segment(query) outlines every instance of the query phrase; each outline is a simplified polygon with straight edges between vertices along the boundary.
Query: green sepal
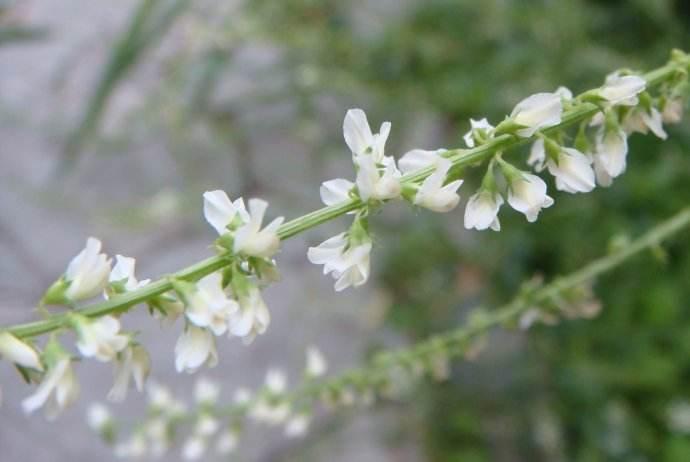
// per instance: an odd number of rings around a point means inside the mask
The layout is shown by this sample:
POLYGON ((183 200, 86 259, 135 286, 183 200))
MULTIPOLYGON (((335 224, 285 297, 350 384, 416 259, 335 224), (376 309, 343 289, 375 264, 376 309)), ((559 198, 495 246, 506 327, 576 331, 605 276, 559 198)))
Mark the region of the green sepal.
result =
POLYGON ((70 303, 70 301, 66 296, 66 292, 72 282, 66 280, 64 276, 62 276, 49 287, 42 298, 40 302, 41 305, 66 305, 70 303))

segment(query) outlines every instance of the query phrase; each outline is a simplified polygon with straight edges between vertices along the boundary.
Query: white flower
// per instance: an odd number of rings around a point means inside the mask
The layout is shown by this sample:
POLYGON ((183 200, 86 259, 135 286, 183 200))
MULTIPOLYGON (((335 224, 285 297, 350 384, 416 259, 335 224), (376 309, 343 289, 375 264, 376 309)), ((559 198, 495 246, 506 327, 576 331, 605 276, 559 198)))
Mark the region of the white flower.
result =
POLYGON ((57 361, 53 366, 48 369, 34 394, 22 401, 22 407, 26 413, 30 413, 41 407, 46 406, 46 415, 48 419, 54 419, 59 413, 76 400, 79 392, 79 385, 74 375, 71 365, 70 359, 65 357, 57 361))
POLYGON ((535 222, 541 209, 550 207, 554 202, 552 198, 546 194, 546 184, 542 179, 535 175, 525 172, 519 172, 522 174, 510 179, 508 202, 515 210, 524 214, 529 222, 535 222))
POLYGON ((187 439, 184 444, 182 450, 182 458, 185 460, 197 460, 201 458, 205 453, 207 448, 207 444, 206 439, 198 435, 194 435, 187 439))
POLYGON ((233 394, 233 400, 234 404, 241 406, 249 403, 252 396, 251 391, 245 388, 238 388, 233 394))
POLYGON ((320 196, 323 203, 328 206, 337 204, 349 200, 349 193, 355 186, 353 182, 345 179, 332 179, 321 184, 320 191, 320 196))
POLYGON ((270 425, 277 425, 282 423, 290 416, 290 406, 288 402, 282 401, 277 403, 275 402, 269 402, 264 399, 255 403, 250 410, 249 415, 254 419, 260 422, 263 422, 270 425))
POLYGON ((383 163, 385 144, 389 135, 391 127, 390 122, 384 122, 381 126, 378 134, 372 134, 366 115, 362 109, 349 109, 346 114, 343 125, 344 138, 354 157, 365 155, 370 155, 374 159, 375 163, 383 163))
POLYGON ((617 72, 607 76, 605 83, 598 91, 599 96, 607 100, 612 105, 634 106, 638 104, 638 94, 645 90, 646 82, 643 78, 634 75, 622 76, 617 72))
POLYGON ((504 201, 503 197, 500 194, 492 192, 486 189, 479 189, 481 190, 469 198, 465 211, 464 220, 464 225, 466 229, 471 229, 484 230, 490 228, 495 231, 500 231, 500 223, 497 215, 500 208, 504 201))
POLYGON ((265 384, 268 390, 273 394, 280 394, 284 393, 287 387, 287 379, 285 374, 282 370, 273 368, 268 370, 266 376, 265 380, 265 384))
POLYGON ((444 185, 448 172, 452 165, 450 160, 443 158, 439 158, 436 165, 436 170, 423 181, 414 198, 414 204, 424 207, 436 212, 443 213, 448 212, 455 208, 459 202, 460 198, 456 191, 462 184, 464 180, 456 180, 444 185))
POLYGON ((118 458, 136 459, 144 456, 147 450, 146 441, 143 434, 139 432, 135 432, 127 441, 117 444, 114 449, 115 455, 118 458))
POLYGON ((119 402, 123 401, 126 396, 131 378, 133 378, 136 387, 139 392, 143 391, 144 385, 150 371, 150 358, 146 350, 140 345, 131 345, 118 355, 115 364, 115 378, 113 386, 108 394, 109 401, 119 402))
POLYGON ((283 216, 275 219, 264 228, 261 228, 265 212, 268 206, 268 202, 260 199, 250 199, 249 202, 249 221, 237 229, 234 240, 233 249, 235 253, 240 253, 251 256, 267 258, 275 254, 279 248, 280 240, 277 234, 277 230, 284 220, 283 216))
POLYGON ((116 263, 111 272, 109 278, 109 283, 121 283, 125 291, 132 291, 147 285, 150 281, 150 279, 146 279, 141 281, 138 281, 135 276, 135 270, 136 260, 133 258, 127 257, 120 255, 116 255, 116 263))
POLYGON ((208 223, 221 235, 228 232, 228 226, 232 223, 236 216, 239 216, 242 223, 249 221, 249 215, 246 210, 243 199, 240 198, 232 202, 224 191, 220 190, 208 191, 203 194, 204 204, 204 216, 208 223))
POLYGON ((218 272, 207 275, 197 282, 194 289, 187 294, 187 306, 185 313, 188 320, 198 327, 208 328, 216 335, 222 335, 228 330, 228 326, 232 315, 238 310, 238 305, 236 301, 229 298, 224 291, 221 285, 222 279, 222 275, 218 272))
POLYGON ((239 309, 233 316, 230 321, 230 334, 244 338, 245 344, 251 343, 257 334, 261 334, 265 333, 270 322, 270 313, 261 295, 260 291, 257 287, 253 286, 248 288, 247 293, 239 295, 239 309))
POLYGON ((75 257, 70 262, 65 273, 64 278, 68 285, 64 295, 68 300, 75 301, 90 298, 95 296, 102 291, 106 284, 110 273, 111 265, 111 260, 104 254, 100 253, 102 245, 100 240, 91 237, 87 239, 86 247, 75 257))
POLYGON ((556 178, 556 185, 557 189, 571 193, 585 192, 589 192, 595 188, 595 173, 591 166, 592 162, 589 158, 579 151, 573 148, 561 147, 558 152, 558 156, 556 160, 549 158, 547 162, 548 171, 556 178))
POLYGON ((197 403, 205 405, 212 405, 217 403, 220 392, 220 387, 218 383, 205 377, 200 377, 195 384, 194 391, 194 398, 197 403))
POLYGON ((186 329, 181 335, 178 340, 175 347, 175 365, 178 372, 185 371, 189 373, 193 373, 204 365, 211 367, 217 366, 218 358, 215 342, 215 338, 211 332, 205 329, 197 327, 193 325, 188 325, 186 329))
POLYGON ((220 424, 217 420, 210 415, 203 413, 199 418, 196 423, 194 430, 194 434, 207 438, 214 435, 218 431, 220 424))
POLYGON ((284 431, 285 435, 289 438, 298 438, 304 436, 307 432, 309 428, 310 420, 309 416, 305 414, 299 414, 290 418, 286 423, 284 431))
POLYGON ((169 421, 164 417, 154 417, 146 422, 145 431, 149 441, 149 454, 154 458, 159 458, 165 454, 168 450, 170 445, 170 429, 169 421))
POLYGON ((513 110, 510 116, 515 123, 523 127, 515 132, 517 135, 523 137, 531 137, 536 131, 557 125, 561 122, 562 104, 561 95, 554 93, 538 93, 528 97, 517 104, 513 110))
POLYGON ((237 447, 238 441, 238 436, 236 431, 229 429, 221 434, 217 439, 215 449, 218 454, 223 455, 229 454, 234 451, 237 447))
POLYGON ((668 137, 663 127, 663 122, 662 115, 657 109, 652 107, 649 111, 642 109, 637 109, 631 112, 626 118, 623 123, 625 130, 629 133, 640 132, 638 133, 647 134, 650 129, 658 138, 664 140, 668 137))
POLYGON ((310 263, 324 265, 323 274, 331 273, 335 280, 335 291, 341 291, 350 286, 357 287, 363 285, 368 279, 370 272, 370 254, 372 246, 371 242, 366 242, 354 246, 350 245, 346 233, 341 233, 323 242, 318 247, 310 247, 308 251, 308 258, 310 263))
POLYGON ((399 196, 401 192, 400 178, 400 174, 392 160, 387 163, 384 168, 383 174, 380 173, 379 168, 373 156, 367 155, 363 155, 355 157, 355 161, 359 168, 357 173, 356 182, 360 198, 364 201, 371 199, 378 200, 384 200, 393 199, 399 196))
POLYGON ((667 100, 663 108, 662 115, 662 122, 665 123, 672 124, 679 123, 682 119, 685 104, 683 98, 673 98, 668 100, 667 100))
POLYGON ((92 430, 99 432, 101 431, 112 422, 112 418, 109 411, 107 407, 100 403, 92 403, 87 409, 87 423, 92 430))
POLYGON ((156 412, 172 418, 182 415, 186 410, 186 406, 180 401, 174 398, 170 390, 166 387, 154 381, 150 381, 146 387, 148 401, 150 408, 156 412))
POLYGON ((527 161, 527 164, 534 168, 535 172, 540 172, 544 170, 546 162, 546 157, 545 142, 543 138, 538 138, 532 145, 530 151, 530 155, 527 161))
POLYGON ((432 151, 430 150, 415 149, 410 151, 409 151, 402 156, 398 162, 398 166, 401 172, 405 174, 409 173, 428 167, 435 166, 439 160, 443 158, 442 155, 447 150, 441 149, 432 151))
POLYGON ((470 148, 475 148, 475 131, 482 137, 491 137, 493 134, 493 130, 496 128, 490 124, 486 118, 482 118, 481 120, 475 120, 470 118, 471 129, 463 136, 464 141, 466 145, 470 148))
POLYGON ((306 372, 307 376, 315 378, 315 377, 319 377, 325 374, 328 366, 327 362, 325 358, 319 349, 314 346, 307 347, 306 362, 306 372))
POLYGON ((0 332, 0 356, 10 361, 23 367, 31 368, 36 370, 43 371, 43 367, 37 351, 32 346, 16 337, 8 332, 0 332))
POLYGON ((559 86, 555 92, 555 94, 559 95, 563 100, 568 101, 572 100, 573 98, 573 94, 571 90, 564 86, 559 86))
POLYGON ((118 319, 110 315, 106 315, 91 321, 83 316, 75 317, 74 325, 78 335, 77 347, 83 357, 93 357, 102 362, 108 362, 114 359, 118 352, 126 348, 129 343, 129 336, 120 333, 120 323, 118 319))
POLYGON ((622 130, 606 130, 602 128, 597 134, 596 144, 596 148, 593 156, 595 171, 598 183, 603 186, 609 186, 613 178, 617 177, 625 171, 626 167, 626 160, 628 149, 626 133, 622 130))

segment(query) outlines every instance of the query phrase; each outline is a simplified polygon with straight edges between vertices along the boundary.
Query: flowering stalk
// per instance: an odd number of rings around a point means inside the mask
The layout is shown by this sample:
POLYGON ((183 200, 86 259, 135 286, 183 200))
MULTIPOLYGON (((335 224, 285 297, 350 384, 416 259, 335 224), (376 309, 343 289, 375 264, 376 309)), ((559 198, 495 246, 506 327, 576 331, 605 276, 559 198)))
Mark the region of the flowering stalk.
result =
MULTIPOLYGON (((229 254, 221 254, 201 261, 180 271, 134 290, 121 294, 108 300, 85 307, 75 311, 86 317, 97 317, 125 312, 132 306, 148 301, 173 289, 172 280, 182 280, 195 281, 231 264, 233 260, 229 254)), ((453 168, 474 165, 493 157, 497 153, 506 151, 533 141, 538 134, 530 133, 528 138, 523 130, 509 131, 514 122, 497 126, 494 138, 487 139, 485 143, 471 149, 455 149, 443 151, 440 155, 450 160, 453 168)), ((327 206, 282 224, 277 230, 277 236, 282 241, 352 211, 365 208, 367 204, 357 197, 351 197, 339 203, 327 206)), ((566 127, 593 117, 606 106, 601 96, 597 97, 596 90, 591 90, 570 100, 562 113, 558 124, 541 124, 541 133, 548 135, 566 127)), ((51 332, 68 326, 70 317, 65 314, 58 314, 39 321, 10 326, 2 329, 19 338, 27 338, 51 332)), ((662 84, 683 73, 687 73, 690 66, 690 57, 679 51, 673 51, 671 62, 642 76, 648 88, 662 84)), ((427 166, 400 177, 400 184, 403 190, 410 185, 417 186, 436 171, 436 166, 427 166)))
MULTIPOLYGON (((459 328, 435 335, 410 347, 377 353, 365 366, 349 370, 334 377, 323 379, 319 378, 326 370, 326 363, 319 351, 312 348, 307 352, 307 364, 304 383, 290 391, 286 391, 286 378, 280 371, 272 370, 268 373, 265 386, 252 395, 247 389, 237 390, 233 404, 226 406, 216 405, 217 390, 213 393, 212 406, 202 403, 188 410, 181 410, 168 420, 167 425, 199 424, 205 420, 212 420, 215 429, 226 422, 232 437, 232 450, 236 447, 243 419, 248 417, 270 425, 283 425, 287 437, 301 436, 306 432, 317 403, 323 402, 330 406, 351 405, 360 402, 367 405, 378 395, 387 396, 391 391, 390 387, 405 379, 413 379, 426 373, 439 380, 447 378, 449 373, 449 361, 463 355, 470 359, 478 340, 482 340, 489 329, 502 325, 523 327, 523 318, 537 307, 543 310, 550 305, 556 305, 564 317, 573 317, 562 304, 569 294, 580 294, 576 298, 587 292, 580 289, 599 276, 612 270, 643 251, 654 247, 690 227, 690 208, 686 208, 613 253, 593 261, 578 270, 544 285, 528 283, 512 301, 494 310, 478 309, 468 317, 468 322, 459 328)), ((582 310, 579 316, 590 317, 591 311, 582 310)), ((165 440, 165 447, 171 446, 173 441, 165 440)), ((203 456, 207 440, 198 456, 203 456)), ((217 437, 219 445, 226 435, 217 437)), ((198 459, 194 457, 182 454, 186 459, 198 459)))

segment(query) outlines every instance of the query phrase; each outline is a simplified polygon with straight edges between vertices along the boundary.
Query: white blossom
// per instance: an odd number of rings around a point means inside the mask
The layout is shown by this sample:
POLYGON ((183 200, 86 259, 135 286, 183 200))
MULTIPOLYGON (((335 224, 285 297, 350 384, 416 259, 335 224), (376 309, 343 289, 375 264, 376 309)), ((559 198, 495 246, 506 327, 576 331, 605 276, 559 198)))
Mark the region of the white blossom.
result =
POLYGON ((64 280, 68 285, 64 295, 68 300, 75 301, 90 298, 95 296, 102 291, 106 284, 111 270, 111 260, 104 254, 100 253, 102 245, 100 240, 92 237, 87 239, 86 247, 75 257, 70 262, 64 275, 64 280))
POLYGON ((208 328, 216 335, 221 335, 227 332, 231 317, 236 313, 239 307, 238 303, 234 300, 228 297, 222 287, 222 276, 219 272, 215 272, 208 275, 198 281, 195 286, 195 289, 186 294, 187 302, 187 307, 185 311, 185 315, 190 322, 199 327, 208 328))
POLYGON ((588 192, 593 190, 595 186, 595 175, 590 158, 574 148, 561 147, 558 152, 558 156, 555 160, 550 157, 547 161, 547 166, 549 171, 556 179, 556 189, 571 193, 588 192))
POLYGON ((561 122, 562 106, 561 95, 554 93, 538 93, 528 97, 517 104, 510 115, 514 123, 524 127, 515 131, 517 135, 523 137, 531 137, 536 131, 557 125, 561 122))
POLYGON ((631 133, 637 132, 639 133, 646 134, 651 130, 654 135, 663 140, 667 139, 667 135, 663 127, 663 120, 662 115, 657 109, 652 107, 649 111, 639 108, 633 111, 627 116, 623 122, 623 125, 626 132, 631 133))
POLYGON ((250 256, 269 258, 277 252, 280 244, 280 240, 277 234, 277 230, 284 220, 283 216, 276 218, 261 230, 261 227, 266 210, 268 206, 268 202, 260 199, 249 199, 249 220, 243 225, 238 228, 235 234, 233 249, 235 253, 241 253, 250 256))
POLYGON ((239 405, 245 405, 250 402, 252 395, 250 390, 246 388, 238 388, 233 394, 233 400, 234 404, 239 405))
POLYGON ((216 442, 215 449, 218 454, 223 455, 229 454, 233 452, 237 447, 238 443, 238 436, 236 431, 229 429, 223 432, 218 438, 216 442))
POLYGON ((171 418, 177 416, 181 415, 186 411, 186 406, 180 401, 174 398, 170 390, 165 386, 154 381, 150 381, 146 388, 149 406, 158 413, 162 413, 171 418))
POLYGON ((284 393, 287 387, 287 379, 285 373, 279 369, 273 368, 268 370, 266 376, 265 380, 265 384, 267 388, 271 393, 275 394, 279 394, 284 393))
POLYGON ((343 125, 344 138, 354 157, 365 155, 369 155, 373 158, 375 163, 382 163, 384 158, 384 152, 385 144, 389 135, 391 127, 390 122, 384 122, 381 126, 378 134, 372 134, 365 112, 360 109, 349 109, 346 114, 343 125))
POLYGON ((459 202, 460 198, 456 191, 462 184, 464 180, 456 180, 444 185, 448 172, 452 165, 450 160, 443 158, 439 158, 436 165, 436 170, 423 181, 414 198, 414 204, 424 207, 436 212, 443 213, 448 212, 455 208, 459 202))
POLYGON ((327 362, 325 358, 319 349, 314 346, 310 346, 307 348, 306 361, 306 372, 307 376, 315 378, 315 377, 319 377, 325 374, 327 370, 328 366, 327 362))
POLYGON ((220 236, 228 232, 228 226, 232 223, 236 216, 239 216, 241 224, 249 221, 249 215, 246 210, 242 197, 232 202, 223 190, 215 190, 213 191, 208 191, 203 194, 204 204, 204 216, 207 221, 217 232, 220 236))
POLYGON ((60 359, 51 367, 49 367, 35 393, 22 401, 22 407, 26 413, 30 413, 44 406, 47 418, 52 419, 56 417, 59 413, 76 400, 79 392, 79 386, 71 366, 71 360, 66 357, 60 359))
POLYGON ((559 86, 555 92, 555 94, 559 95, 564 101, 569 101, 573 99, 573 95, 572 91, 568 88, 564 86, 559 86))
POLYGON ((528 158, 527 163, 529 165, 537 172, 543 171, 546 166, 546 157, 545 142, 543 138, 538 138, 532 145, 530 150, 530 154, 528 158))
POLYGON ((109 283, 121 283, 125 291, 132 291, 147 285, 150 281, 150 279, 146 279, 139 282, 135 276, 135 270, 136 260, 133 258, 120 255, 116 255, 116 263, 110 273, 109 278, 109 283))
POLYGON ((471 129, 463 136, 463 140, 468 148, 475 148, 475 133, 480 133, 484 136, 491 137, 495 128, 485 117, 479 120, 475 120, 470 118, 471 129))
POLYGON ((175 365, 178 372, 185 371, 189 373, 193 373, 205 364, 209 367, 216 367, 218 360, 214 336, 210 331, 193 325, 188 325, 184 332, 180 336, 175 347, 175 365))
POLYGON ((260 291, 257 287, 253 286, 248 288, 247 292, 239 295, 239 309, 232 317, 230 321, 230 334, 240 337, 243 337, 246 344, 251 343, 256 335, 265 333, 270 322, 270 313, 261 295, 260 291))
POLYGON ((515 177, 510 179, 508 198, 508 203, 517 211, 523 213, 529 222, 535 222, 541 209, 550 207, 554 202, 552 198, 546 194, 546 184, 542 179, 535 175, 525 172, 521 172, 521 174, 515 177))
POLYGON ((398 162, 398 166, 401 172, 405 174, 417 171, 424 168, 436 166, 439 160, 443 158, 442 154, 448 151, 445 149, 431 150, 413 149, 403 155, 398 162))
POLYGON ((638 104, 638 94, 645 90, 646 86, 646 81, 641 77, 632 75, 622 76, 617 72, 607 76, 605 83, 598 91, 599 96, 607 100, 609 104, 613 105, 634 106, 638 104))
POLYGON ((351 246, 346 233, 341 233, 323 242, 318 247, 309 247, 308 252, 308 258, 311 263, 324 266, 324 274, 331 273, 335 280, 335 291, 341 291, 350 286, 357 287, 363 285, 368 279, 370 272, 370 262, 371 242, 364 242, 358 245, 351 246))
POLYGON ((100 403, 92 403, 87 409, 87 423, 91 429, 98 432, 103 431, 104 428, 112 422, 112 418, 109 411, 107 407, 100 403))
POLYGON ((139 432, 135 432, 127 441, 120 443, 116 445, 114 451, 117 458, 135 459, 143 457, 146 453, 147 450, 146 441, 143 434, 139 432))
POLYGON ((149 374, 151 366, 150 362, 150 358, 146 350, 140 345, 131 345, 118 354, 115 364, 115 378, 113 386, 108 394, 109 401, 119 402, 123 401, 126 396, 130 381, 133 377, 136 388, 139 392, 143 391, 145 382, 149 374))
POLYGON ((617 177, 625 171, 626 167, 626 160, 628 149, 626 133, 622 130, 606 130, 602 127, 597 134, 595 151, 593 157, 595 171, 598 183, 603 186, 609 186, 613 178, 617 177))
POLYGON ((320 196, 323 203, 328 206, 337 204, 349 200, 349 192, 354 188, 355 184, 349 180, 343 179, 332 179, 321 184, 320 191, 320 196))
POLYGON ((355 157, 355 161, 359 168, 357 173, 356 182, 360 198, 364 201, 371 199, 378 200, 384 200, 393 199, 399 196, 401 192, 400 178, 400 174, 393 161, 390 161, 384 166, 382 175, 373 156, 367 155, 363 155, 355 157))
POLYGON ((8 332, 4 332, 0 331, 0 356, 7 360, 24 367, 31 368, 40 371, 44 371, 38 354, 34 347, 13 335, 8 332))
POLYGON ((684 100, 678 97, 667 100, 663 108, 662 115, 662 123, 674 124, 678 123, 682 120, 685 104, 684 100))
POLYGON ((309 428, 310 420, 309 416, 305 414, 298 414, 291 417, 286 423, 284 431, 285 435, 289 438, 298 438, 304 436, 307 432, 309 428))
POLYGON ((198 460, 203 457, 205 453, 207 448, 207 444, 206 439, 199 435, 193 435, 184 442, 182 449, 182 458, 185 460, 198 460))
POLYGON ((102 362, 108 362, 116 358, 117 353, 125 349, 129 343, 129 337, 125 334, 120 334, 120 321, 115 317, 110 315, 106 315, 93 320, 88 319, 82 316, 75 317, 74 325, 78 335, 77 347, 83 357, 92 357, 102 362))
POLYGON ((197 403, 205 405, 212 405, 217 403, 220 392, 220 387, 218 383, 205 377, 200 377, 196 382, 194 388, 194 398, 197 403))
POLYGON ((194 434, 200 436, 207 438, 214 435, 218 430, 220 426, 219 421, 210 415, 205 413, 200 415, 195 425, 194 430, 194 434))
POLYGON ((504 201, 503 197, 499 194, 486 189, 480 189, 480 191, 470 197, 466 206, 464 218, 464 225, 466 229, 471 229, 484 230, 490 228, 495 231, 500 231, 500 224, 497 214, 504 201))

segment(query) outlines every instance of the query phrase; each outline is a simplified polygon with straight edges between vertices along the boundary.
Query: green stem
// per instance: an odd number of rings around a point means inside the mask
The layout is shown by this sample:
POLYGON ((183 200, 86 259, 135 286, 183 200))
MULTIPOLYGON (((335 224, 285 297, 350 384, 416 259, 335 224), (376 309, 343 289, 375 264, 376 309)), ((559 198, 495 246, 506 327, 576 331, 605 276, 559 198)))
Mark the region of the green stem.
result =
MULTIPOLYGON (((167 276, 144 287, 83 308, 77 311, 85 316, 94 317, 123 312, 133 306, 172 289, 167 276)), ((510 149, 532 142, 536 135, 530 138, 521 138, 508 134, 503 134, 478 147, 471 149, 456 149, 447 151, 443 154, 451 160, 454 166, 465 167, 477 164, 493 156, 496 152, 510 149)), ((360 199, 351 199, 341 203, 319 209, 285 223, 278 230, 280 240, 284 240, 366 205, 360 199)), ((65 314, 59 314, 43 320, 3 328, 20 338, 32 337, 56 330, 65 326, 66 318, 65 314)), ((196 280, 228 265, 230 260, 221 255, 206 259, 171 275, 179 279, 196 280)), ((593 116, 599 109, 596 105, 576 100, 573 107, 562 114, 562 123, 543 131, 547 133, 557 131, 593 116)), ((644 75, 649 87, 655 86, 669 79, 679 72, 686 72, 689 64, 686 60, 676 60, 644 75)), ((419 183, 434 172, 434 167, 428 167, 404 176, 401 180, 402 184, 419 183)))

